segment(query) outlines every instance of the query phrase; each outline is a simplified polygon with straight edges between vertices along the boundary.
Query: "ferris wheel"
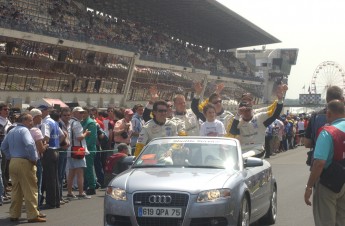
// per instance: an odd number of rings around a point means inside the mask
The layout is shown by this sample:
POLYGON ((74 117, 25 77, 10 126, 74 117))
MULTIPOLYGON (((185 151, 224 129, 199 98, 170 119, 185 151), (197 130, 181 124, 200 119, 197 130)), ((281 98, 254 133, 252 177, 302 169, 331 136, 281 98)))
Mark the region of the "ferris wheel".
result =
POLYGON ((313 74, 312 80, 309 93, 314 94, 321 94, 322 99, 325 99, 327 89, 331 86, 339 86, 344 92, 345 90, 345 75, 344 71, 339 64, 333 61, 326 61, 321 63, 320 63, 315 70, 313 74))

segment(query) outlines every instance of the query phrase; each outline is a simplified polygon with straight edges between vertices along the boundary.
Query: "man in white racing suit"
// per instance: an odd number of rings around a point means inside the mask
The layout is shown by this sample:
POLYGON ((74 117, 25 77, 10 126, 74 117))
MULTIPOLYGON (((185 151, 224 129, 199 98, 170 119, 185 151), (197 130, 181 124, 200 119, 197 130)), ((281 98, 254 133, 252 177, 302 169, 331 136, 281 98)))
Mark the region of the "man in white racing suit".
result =
POLYGON ((265 153, 264 149, 265 133, 266 127, 272 123, 280 114, 283 108, 283 99, 287 90, 288 89, 286 85, 281 85, 277 93, 278 100, 277 104, 275 108, 271 108, 266 111, 255 112, 252 107, 252 103, 251 103, 243 98, 239 106, 238 112, 234 118, 233 122, 230 129, 230 133, 234 136, 239 136, 238 138, 240 141, 243 153, 247 152, 247 156, 263 157, 265 153))
POLYGON ((186 103, 185 96, 181 94, 176 94, 173 100, 174 101, 175 113, 174 111, 173 116, 172 120, 177 122, 178 123, 184 123, 184 124, 186 135, 191 136, 199 136, 200 132, 199 126, 199 122, 196 116, 191 109, 186 109, 186 103))
POLYGON ((167 102, 160 100, 153 103, 153 119, 149 121, 143 126, 142 130, 139 135, 137 142, 136 147, 134 154, 136 156, 138 156, 146 144, 153 139, 158 137, 177 136, 183 136, 186 134, 183 123, 176 123, 176 121, 167 118, 167 114, 168 106, 167 102))

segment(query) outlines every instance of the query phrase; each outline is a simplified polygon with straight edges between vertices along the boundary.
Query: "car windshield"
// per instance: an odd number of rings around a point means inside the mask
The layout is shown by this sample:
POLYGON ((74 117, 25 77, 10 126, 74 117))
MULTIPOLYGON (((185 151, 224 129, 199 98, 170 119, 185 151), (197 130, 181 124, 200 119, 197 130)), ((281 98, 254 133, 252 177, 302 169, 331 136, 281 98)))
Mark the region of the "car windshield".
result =
POLYGON ((235 141, 228 139, 163 139, 161 140, 156 140, 148 144, 133 165, 134 168, 145 167, 176 167, 205 168, 223 168, 237 170, 239 169, 238 148, 235 141))

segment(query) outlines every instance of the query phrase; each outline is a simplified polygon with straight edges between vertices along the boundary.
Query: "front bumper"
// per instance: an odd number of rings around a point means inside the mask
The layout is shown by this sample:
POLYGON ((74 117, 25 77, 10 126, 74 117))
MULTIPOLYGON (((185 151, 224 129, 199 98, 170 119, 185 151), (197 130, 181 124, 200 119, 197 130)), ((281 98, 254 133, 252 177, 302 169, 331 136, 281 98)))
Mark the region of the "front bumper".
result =
POLYGON ((133 196, 132 194, 127 194, 127 201, 118 201, 106 195, 104 205, 104 226, 138 226, 136 225, 144 226, 185 226, 221 226, 236 225, 237 223, 238 209, 240 205, 236 205, 235 201, 231 198, 227 199, 223 199, 212 202, 196 203, 197 195, 188 195, 189 197, 188 202, 186 206, 180 206, 183 210, 183 216, 180 218, 158 218, 138 217, 136 211, 138 204, 134 205, 133 196))

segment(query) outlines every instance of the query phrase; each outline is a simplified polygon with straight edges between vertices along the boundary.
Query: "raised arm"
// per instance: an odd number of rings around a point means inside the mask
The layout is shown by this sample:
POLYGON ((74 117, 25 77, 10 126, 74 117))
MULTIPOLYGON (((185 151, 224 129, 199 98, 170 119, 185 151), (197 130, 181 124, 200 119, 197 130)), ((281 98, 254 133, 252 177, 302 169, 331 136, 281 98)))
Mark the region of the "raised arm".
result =
POLYGON ((200 95, 202 91, 203 88, 200 82, 198 82, 194 84, 194 86, 195 94, 192 100, 191 107, 191 108, 193 112, 197 117, 197 118, 203 120, 201 121, 206 121, 206 119, 202 112, 199 109, 199 103, 200 95))
POLYGON ((149 90, 149 91, 151 98, 147 104, 146 105, 144 109, 143 116, 143 118, 145 122, 149 121, 152 117, 151 116, 153 105, 153 104, 157 99, 158 101, 158 90, 156 86, 151 86, 149 90))
POLYGON ((272 111, 274 109, 270 109, 271 111, 267 111, 269 118, 264 121, 264 126, 266 127, 275 121, 279 116, 283 108, 283 100, 285 96, 286 92, 288 89, 287 85, 285 84, 278 86, 277 92, 276 96, 277 95, 278 100, 277 105, 272 113, 272 111))

